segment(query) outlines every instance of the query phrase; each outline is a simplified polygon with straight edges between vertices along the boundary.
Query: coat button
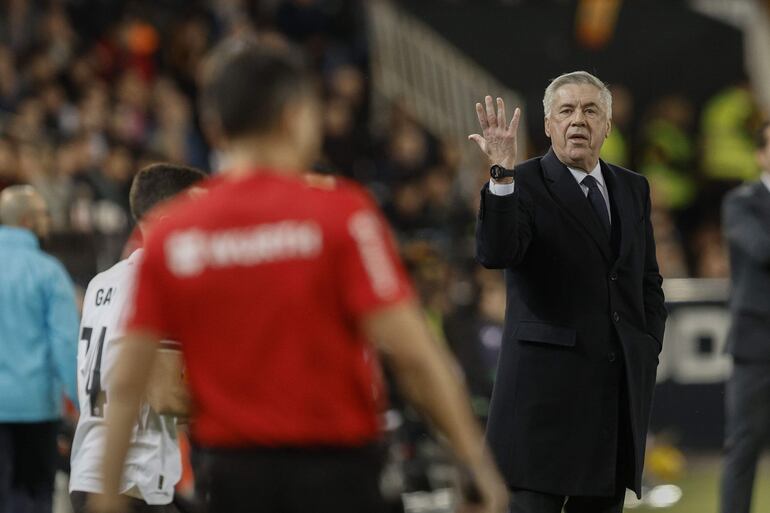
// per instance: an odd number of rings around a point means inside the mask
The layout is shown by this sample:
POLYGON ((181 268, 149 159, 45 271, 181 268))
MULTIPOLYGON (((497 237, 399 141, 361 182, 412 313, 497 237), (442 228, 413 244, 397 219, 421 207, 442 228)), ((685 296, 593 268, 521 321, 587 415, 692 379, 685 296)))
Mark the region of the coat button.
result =
POLYGON ((620 316, 618 312, 614 312, 613 315, 613 319, 615 323, 619 322, 620 318, 620 316))
POLYGON ((610 362, 614 362, 616 359, 616 354, 613 352, 609 352, 608 355, 608 359, 610 362))
POLYGON ((617 281, 618 277, 616 273, 614 272, 612 272, 609 277, 611 281, 617 281))

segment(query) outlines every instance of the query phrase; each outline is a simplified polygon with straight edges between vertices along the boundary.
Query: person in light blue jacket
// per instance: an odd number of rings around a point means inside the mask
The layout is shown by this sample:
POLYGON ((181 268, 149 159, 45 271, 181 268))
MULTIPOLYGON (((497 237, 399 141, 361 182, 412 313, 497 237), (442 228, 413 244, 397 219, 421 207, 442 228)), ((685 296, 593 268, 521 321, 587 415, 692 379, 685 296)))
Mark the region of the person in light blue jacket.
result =
POLYGON ((28 513, 51 513, 57 454, 57 428, 62 409, 61 398, 63 392, 77 404, 76 372, 78 317, 73 285, 65 269, 58 261, 41 250, 38 241, 48 235, 49 219, 46 204, 42 197, 30 186, 12 186, 0 192, 0 323, 0 512, 28 513))

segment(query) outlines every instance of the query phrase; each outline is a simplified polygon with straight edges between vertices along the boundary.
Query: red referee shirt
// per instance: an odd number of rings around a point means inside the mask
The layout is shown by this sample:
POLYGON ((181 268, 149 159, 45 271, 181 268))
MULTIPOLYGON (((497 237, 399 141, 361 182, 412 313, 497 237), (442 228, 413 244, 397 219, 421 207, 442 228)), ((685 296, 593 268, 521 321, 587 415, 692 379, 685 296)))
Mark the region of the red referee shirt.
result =
POLYGON ((243 179, 215 178, 209 182, 208 192, 200 197, 178 199, 165 209, 163 218, 151 228, 140 269, 129 329, 150 330, 182 344, 194 409, 193 435, 203 446, 263 446, 360 445, 379 437, 379 417, 384 401, 376 355, 360 329, 361 316, 412 297, 411 288, 383 219, 367 194, 358 186, 340 180, 331 188, 312 187, 300 177, 289 177, 262 171, 243 179))

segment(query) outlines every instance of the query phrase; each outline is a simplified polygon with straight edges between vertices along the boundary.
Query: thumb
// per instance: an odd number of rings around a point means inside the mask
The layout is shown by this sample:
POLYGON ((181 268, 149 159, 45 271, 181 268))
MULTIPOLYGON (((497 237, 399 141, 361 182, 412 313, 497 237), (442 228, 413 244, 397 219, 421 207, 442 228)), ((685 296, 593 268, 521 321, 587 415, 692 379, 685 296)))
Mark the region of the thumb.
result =
POLYGON ((468 136, 468 139, 474 141, 485 154, 486 152, 486 141, 483 137, 478 134, 472 134, 468 136))

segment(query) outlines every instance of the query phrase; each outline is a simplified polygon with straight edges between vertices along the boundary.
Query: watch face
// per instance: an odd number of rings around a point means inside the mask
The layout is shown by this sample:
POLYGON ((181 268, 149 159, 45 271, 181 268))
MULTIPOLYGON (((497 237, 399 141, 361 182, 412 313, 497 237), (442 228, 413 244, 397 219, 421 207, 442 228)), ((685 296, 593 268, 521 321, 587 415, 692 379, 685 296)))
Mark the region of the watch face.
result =
POLYGON ((493 179, 500 179, 502 174, 502 169, 499 165, 495 165, 491 167, 491 175, 493 179))

